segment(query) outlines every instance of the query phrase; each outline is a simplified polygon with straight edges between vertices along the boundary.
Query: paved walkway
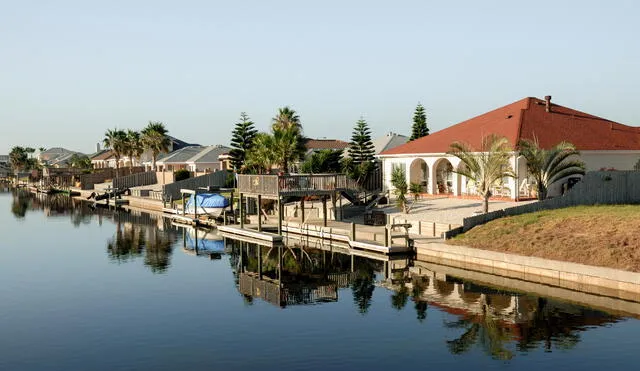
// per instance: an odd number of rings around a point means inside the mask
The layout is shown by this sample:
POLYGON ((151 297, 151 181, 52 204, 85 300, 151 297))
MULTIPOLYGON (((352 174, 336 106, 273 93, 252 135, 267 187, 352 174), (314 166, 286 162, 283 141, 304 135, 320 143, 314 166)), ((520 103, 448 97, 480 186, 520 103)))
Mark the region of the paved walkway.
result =
MULTIPOLYGON (((380 206, 375 210, 380 210, 394 217, 398 217, 409 220, 422 221, 461 225, 464 218, 475 215, 474 213, 482 210, 482 200, 470 199, 448 198, 425 198, 417 201, 412 207, 408 214, 401 213, 394 204, 382 206, 380 206)), ((489 211, 511 207, 525 204, 535 201, 523 201, 517 202, 509 201, 489 200, 489 211)), ((362 222, 362 215, 351 219, 355 222, 362 222)))

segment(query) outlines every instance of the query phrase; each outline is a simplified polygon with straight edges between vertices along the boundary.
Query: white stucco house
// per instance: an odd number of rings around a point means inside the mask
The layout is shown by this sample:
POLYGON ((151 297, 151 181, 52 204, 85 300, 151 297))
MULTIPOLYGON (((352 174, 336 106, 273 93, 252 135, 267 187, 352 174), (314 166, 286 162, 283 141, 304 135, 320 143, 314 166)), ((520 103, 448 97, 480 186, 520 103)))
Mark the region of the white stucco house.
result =
MULTIPOLYGON (((459 159, 446 153, 454 141, 466 143, 472 148, 481 148, 482 137, 492 134, 506 137, 513 148, 520 139, 537 139, 541 147, 550 148, 563 141, 571 142, 577 147, 588 171, 605 169, 626 170, 640 170, 640 128, 625 125, 552 103, 551 96, 541 99, 529 97, 462 122, 424 137, 385 151, 377 156, 383 163, 383 180, 385 189, 391 189, 390 174, 395 165, 405 169, 408 182, 422 184, 425 193, 457 196, 476 195, 473 184, 463 177, 451 171, 461 163, 459 159)), ((526 161, 514 151, 511 162, 516 178, 505 178, 502 185, 497 185, 493 194, 514 200, 532 197, 533 186, 527 173, 526 161)), ((562 193, 564 180, 554 185, 549 191, 550 197, 562 193)))

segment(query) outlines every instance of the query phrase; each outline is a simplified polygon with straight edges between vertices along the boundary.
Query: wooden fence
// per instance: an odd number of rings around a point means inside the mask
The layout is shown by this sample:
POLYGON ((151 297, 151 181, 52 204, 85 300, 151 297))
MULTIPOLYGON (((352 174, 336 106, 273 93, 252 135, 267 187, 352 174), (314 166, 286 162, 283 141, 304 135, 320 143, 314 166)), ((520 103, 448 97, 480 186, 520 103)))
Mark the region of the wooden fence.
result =
MULTIPOLYGON (((104 169, 96 169, 94 173, 80 175, 79 178, 81 184, 80 186, 82 190, 92 190, 95 184, 102 183, 110 179, 114 179, 116 174, 116 168, 106 168, 104 169)), ((120 168, 118 172, 118 176, 124 176, 132 174, 140 173, 144 171, 144 167, 133 167, 132 169, 126 168, 120 168)))
POLYGON ((465 232, 474 227, 502 217, 518 215, 544 210, 554 209, 582 205, 609 204, 633 204, 640 203, 640 171, 596 171, 585 174, 584 178, 563 196, 523 205, 497 210, 463 219, 463 226, 459 232, 465 232))
POLYGON ((150 185, 158 183, 156 171, 150 171, 148 172, 138 173, 120 177, 113 179, 113 187, 120 189, 132 188, 133 187, 150 185))

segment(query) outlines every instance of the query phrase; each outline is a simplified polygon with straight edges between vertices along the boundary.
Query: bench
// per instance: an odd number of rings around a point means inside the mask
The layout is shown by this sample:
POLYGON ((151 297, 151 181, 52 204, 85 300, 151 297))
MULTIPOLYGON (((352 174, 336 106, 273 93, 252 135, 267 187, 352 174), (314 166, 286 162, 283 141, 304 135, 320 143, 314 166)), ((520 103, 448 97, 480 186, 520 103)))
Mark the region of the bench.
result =
POLYGON ((373 210, 369 213, 365 213, 364 216, 364 224, 366 225, 379 226, 386 225, 386 215, 383 211, 379 211, 373 210))

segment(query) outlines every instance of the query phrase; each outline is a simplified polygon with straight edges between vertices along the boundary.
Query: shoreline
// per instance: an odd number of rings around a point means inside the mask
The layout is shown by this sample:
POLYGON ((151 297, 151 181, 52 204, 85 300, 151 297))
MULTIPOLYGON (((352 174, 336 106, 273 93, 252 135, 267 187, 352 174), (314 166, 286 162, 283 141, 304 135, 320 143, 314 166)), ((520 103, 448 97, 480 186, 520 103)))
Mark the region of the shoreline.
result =
MULTIPOLYGON (((535 257, 493 251, 432 241, 426 242, 415 240, 415 247, 416 260, 420 262, 440 264, 452 267, 465 269, 471 271, 485 273, 582 292, 640 302, 640 273, 630 271, 535 257)), ((162 202, 157 200, 140 199, 134 196, 122 196, 130 202, 123 207, 141 211, 161 214, 165 216, 162 202)), ((82 191, 81 195, 74 197, 85 199, 92 192, 82 191)))

